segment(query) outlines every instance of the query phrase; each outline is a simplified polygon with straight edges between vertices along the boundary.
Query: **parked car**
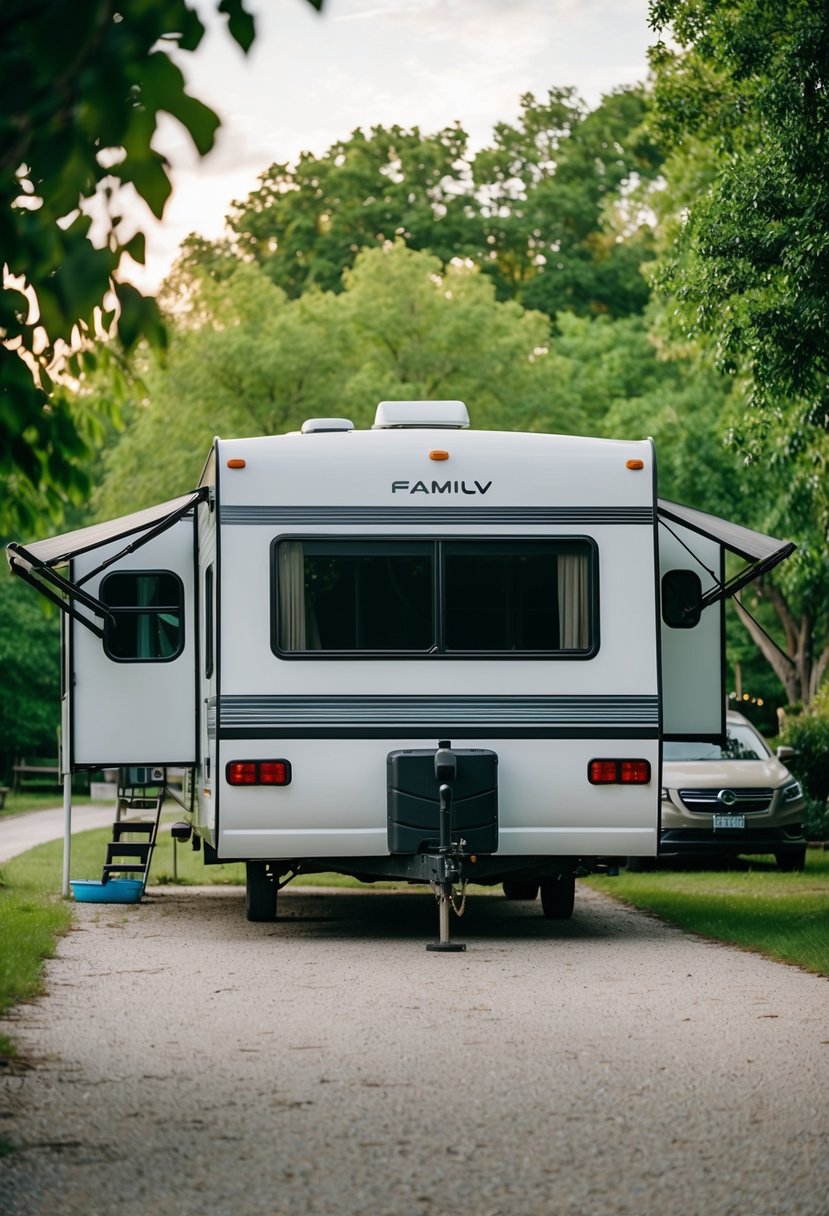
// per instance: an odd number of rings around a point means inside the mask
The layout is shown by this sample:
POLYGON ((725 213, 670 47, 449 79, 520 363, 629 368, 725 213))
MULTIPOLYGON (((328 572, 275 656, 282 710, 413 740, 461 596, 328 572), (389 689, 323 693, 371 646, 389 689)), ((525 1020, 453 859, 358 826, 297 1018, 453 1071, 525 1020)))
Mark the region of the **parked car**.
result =
MULTIPOLYGON (((664 742, 661 813, 660 858, 702 857, 727 860, 741 854, 773 854, 780 870, 803 870, 806 846, 802 825, 806 802, 800 783, 792 776, 779 757, 773 754, 759 733, 741 714, 731 711, 727 714, 725 746, 704 742, 664 742)), ((629 870, 652 868, 654 859, 628 858, 629 870)))

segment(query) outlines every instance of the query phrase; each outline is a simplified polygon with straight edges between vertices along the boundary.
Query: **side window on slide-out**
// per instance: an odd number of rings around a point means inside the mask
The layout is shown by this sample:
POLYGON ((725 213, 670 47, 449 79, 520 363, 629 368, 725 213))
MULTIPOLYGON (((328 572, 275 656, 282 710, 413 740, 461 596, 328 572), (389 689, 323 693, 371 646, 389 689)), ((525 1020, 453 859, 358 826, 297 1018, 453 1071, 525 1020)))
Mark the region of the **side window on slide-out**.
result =
POLYGON ((109 574, 101 581, 100 599, 110 610, 111 615, 106 619, 103 644, 107 657, 120 662, 165 662, 173 660, 182 652, 184 645, 184 590, 180 577, 171 571, 122 571, 109 574))
POLYGON ((701 602, 702 588, 700 579, 696 572, 685 569, 675 569, 666 572, 662 579, 662 616, 665 624, 672 628, 693 628, 699 623, 701 612, 701 602))

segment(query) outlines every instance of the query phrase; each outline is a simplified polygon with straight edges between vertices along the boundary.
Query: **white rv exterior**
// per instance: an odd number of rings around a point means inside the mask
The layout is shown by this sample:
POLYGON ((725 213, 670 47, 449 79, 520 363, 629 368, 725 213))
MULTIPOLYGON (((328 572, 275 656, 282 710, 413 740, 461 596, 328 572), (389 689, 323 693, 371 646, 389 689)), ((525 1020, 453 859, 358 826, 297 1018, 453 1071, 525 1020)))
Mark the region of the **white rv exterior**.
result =
POLYGON ((661 515, 652 442, 469 430, 462 403, 383 403, 372 431, 357 431, 340 419, 319 420, 290 435, 215 441, 197 493, 151 512, 150 539, 136 517, 48 542, 10 547, 10 563, 33 582, 70 557, 69 579, 55 593, 73 605, 65 639, 73 767, 180 764, 193 770, 192 825, 209 861, 247 861, 251 919, 272 917, 278 879, 308 869, 434 881, 437 825, 402 849, 388 770, 398 755, 434 752, 442 742, 464 754, 494 756, 497 776, 490 843, 475 853, 458 844, 464 878, 534 889, 633 855, 655 855, 659 836, 661 738, 720 734, 724 729, 722 593, 725 545, 766 569, 793 548, 677 506, 661 515), (141 539, 125 553, 124 536, 141 539))

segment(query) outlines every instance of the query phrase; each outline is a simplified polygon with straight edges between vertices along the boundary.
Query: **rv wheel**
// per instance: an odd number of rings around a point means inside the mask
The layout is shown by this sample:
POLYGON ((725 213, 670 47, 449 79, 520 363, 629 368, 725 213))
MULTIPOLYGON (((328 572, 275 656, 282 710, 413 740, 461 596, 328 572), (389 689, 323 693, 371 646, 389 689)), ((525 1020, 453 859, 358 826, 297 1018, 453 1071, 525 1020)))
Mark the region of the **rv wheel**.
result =
POLYGON ((510 900, 528 900, 532 901, 537 898, 539 890, 539 880, 535 878, 510 878, 503 881, 503 888, 504 896, 510 900))
POLYGON ((269 872, 267 863, 262 861, 247 861, 246 866, 246 914, 249 922, 273 922, 276 918, 277 898, 278 890, 275 876, 269 872))
POLYGON ((572 915, 574 907, 575 885, 575 876, 573 872, 566 872, 541 878, 540 885, 541 903, 544 916, 549 919, 569 919, 572 915))
POLYGON ((656 867, 656 859, 651 857, 628 856, 626 862, 626 867, 629 873, 641 873, 653 871, 656 867))
POLYGON ((774 855, 779 870, 790 872, 803 871, 805 867, 805 862, 806 850, 804 845, 797 848, 776 851, 774 855))

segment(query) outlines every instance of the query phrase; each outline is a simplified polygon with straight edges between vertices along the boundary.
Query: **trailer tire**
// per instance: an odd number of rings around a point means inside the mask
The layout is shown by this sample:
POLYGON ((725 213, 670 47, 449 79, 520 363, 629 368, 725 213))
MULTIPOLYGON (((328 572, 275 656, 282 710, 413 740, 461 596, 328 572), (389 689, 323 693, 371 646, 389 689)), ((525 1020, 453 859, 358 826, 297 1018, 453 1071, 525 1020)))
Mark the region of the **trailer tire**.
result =
POLYGON ((544 916, 549 919, 564 920, 569 919, 573 915, 575 891, 575 874, 571 871, 543 877, 540 881, 541 904, 544 916))
POLYGON ((502 884, 505 898, 512 900, 522 900, 533 901, 538 897, 540 881, 536 878, 525 878, 513 878, 505 879, 502 884))
POLYGON ((656 867, 656 859, 651 857, 629 856, 626 861, 626 869, 631 873, 639 873, 652 872, 656 867))
POLYGON ((803 871, 805 867, 806 847, 801 846, 793 849, 789 849, 779 850, 775 852, 775 858, 778 869, 784 872, 796 872, 803 871))
POLYGON ((274 921, 276 917, 278 888, 275 875, 269 872, 267 863, 262 861, 247 861, 246 866, 246 915, 248 921, 261 923, 274 921))

